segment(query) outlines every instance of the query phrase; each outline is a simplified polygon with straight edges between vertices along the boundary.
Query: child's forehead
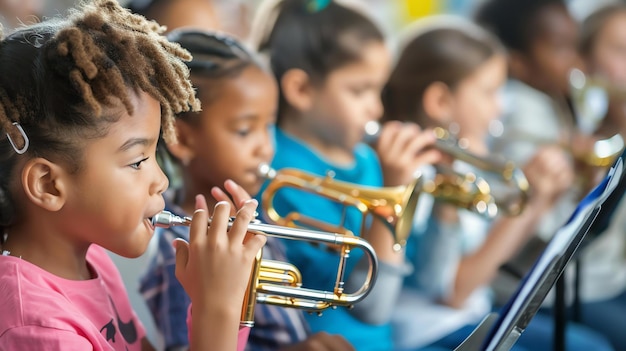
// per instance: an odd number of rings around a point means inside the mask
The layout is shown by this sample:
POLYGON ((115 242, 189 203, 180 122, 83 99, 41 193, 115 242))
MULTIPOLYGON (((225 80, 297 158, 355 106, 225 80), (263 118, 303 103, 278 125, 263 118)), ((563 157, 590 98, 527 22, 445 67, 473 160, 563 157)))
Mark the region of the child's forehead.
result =
POLYGON ((200 98, 203 104, 203 110, 212 118, 225 119, 225 116, 238 111, 253 109, 257 104, 277 104, 277 83, 272 75, 258 67, 251 65, 239 74, 228 79, 223 79, 216 85, 214 81, 207 81, 203 84, 209 84, 208 89, 200 89, 200 98))
POLYGON ((566 6, 558 3, 548 4, 537 9, 534 16, 532 23, 534 30, 533 30, 535 38, 545 35, 549 35, 558 32, 567 31, 575 33, 577 32, 577 28, 575 20, 569 12, 566 6))

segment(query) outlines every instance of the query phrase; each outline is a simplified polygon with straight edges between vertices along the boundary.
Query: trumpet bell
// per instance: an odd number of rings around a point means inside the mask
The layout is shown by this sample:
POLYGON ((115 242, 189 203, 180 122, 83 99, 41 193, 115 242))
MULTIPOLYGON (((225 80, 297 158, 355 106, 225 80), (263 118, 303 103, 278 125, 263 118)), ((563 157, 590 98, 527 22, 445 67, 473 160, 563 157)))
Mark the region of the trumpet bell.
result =
POLYGON ((331 175, 319 176, 295 169, 282 169, 278 172, 266 164, 259 166, 259 174, 270 180, 262 196, 262 206, 271 221, 279 225, 289 227, 299 227, 303 224, 329 231, 353 235, 342 226, 332 226, 297 213, 279 214, 273 204, 275 194, 281 189, 290 187, 319 195, 340 203, 345 206, 352 206, 359 210, 364 216, 368 213, 385 223, 394 236, 394 250, 400 250, 406 243, 411 231, 414 214, 416 210, 421 186, 422 178, 417 178, 411 183, 405 186, 387 187, 376 187, 360 186, 350 183, 336 180, 331 175))
POLYGON ((616 134, 609 138, 599 140, 594 143, 593 152, 591 153, 578 156, 582 161, 589 165, 599 167, 606 167, 611 166, 624 149, 625 145, 623 138, 620 134, 616 134))

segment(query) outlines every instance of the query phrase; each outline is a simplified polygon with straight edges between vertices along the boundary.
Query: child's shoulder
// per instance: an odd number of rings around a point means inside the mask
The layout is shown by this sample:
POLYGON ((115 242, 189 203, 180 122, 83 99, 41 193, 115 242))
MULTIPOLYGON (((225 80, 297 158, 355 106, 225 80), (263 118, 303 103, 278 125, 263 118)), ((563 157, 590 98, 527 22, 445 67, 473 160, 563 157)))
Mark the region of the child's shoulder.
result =
POLYGON ((86 280, 72 280, 59 277, 19 257, 7 256, 0 256, 0 304, 4 313, 0 321, 0 337, 3 343, 14 343, 31 339, 35 342, 62 342, 67 344, 92 342, 99 343, 104 340, 101 332, 110 324, 112 316, 132 321, 134 330, 142 330, 140 325, 136 325, 121 277, 109 255, 104 249, 96 245, 91 245, 87 255, 87 261, 95 274, 94 278, 86 280))
POLYGON ((67 322, 70 316, 76 317, 83 306, 80 302, 93 301, 107 294, 106 282, 101 276, 110 274, 109 271, 116 271, 116 268, 104 249, 92 245, 87 256, 88 261, 92 268, 99 276, 93 279, 85 280, 70 280, 59 277, 19 257, 7 256, 0 256, 0 303, 4 312, 0 324, 0 336, 7 328, 28 325, 62 329, 70 328, 67 322))
POLYGON ((14 333, 22 333, 18 330, 34 329, 42 329, 65 331, 76 330, 72 324, 68 323, 68 316, 76 315, 76 308, 66 294, 68 290, 84 291, 68 280, 62 279, 18 257, 6 256, 0 256, 0 304, 3 310, 3 316, 0 320, 0 336, 10 331, 14 333))

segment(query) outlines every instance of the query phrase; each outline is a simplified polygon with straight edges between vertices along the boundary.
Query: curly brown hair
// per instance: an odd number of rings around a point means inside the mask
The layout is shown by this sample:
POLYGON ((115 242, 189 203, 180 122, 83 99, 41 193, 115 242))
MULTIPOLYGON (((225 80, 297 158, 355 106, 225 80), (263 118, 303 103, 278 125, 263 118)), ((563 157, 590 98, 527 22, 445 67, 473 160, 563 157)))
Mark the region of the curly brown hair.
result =
POLYGON ((21 28, 4 39, 0 29, 0 90, 0 134, 8 138, 0 138, 0 230, 13 222, 15 213, 11 197, 10 186, 18 157, 42 157, 65 163, 71 171, 78 172, 81 164, 81 146, 89 139, 103 137, 107 132, 106 125, 119 119, 119 107, 123 106, 128 114, 133 115, 131 95, 143 90, 161 103, 163 136, 167 139, 174 139, 173 122, 175 114, 201 109, 189 77, 189 70, 183 61, 190 61, 191 55, 177 44, 169 42, 162 34, 165 28, 122 7, 114 0, 95 0, 82 3, 68 13, 66 18, 53 18, 37 24, 21 28), (26 140, 18 127, 22 128, 30 143, 25 154, 18 155, 10 141, 19 149, 24 147, 26 140))

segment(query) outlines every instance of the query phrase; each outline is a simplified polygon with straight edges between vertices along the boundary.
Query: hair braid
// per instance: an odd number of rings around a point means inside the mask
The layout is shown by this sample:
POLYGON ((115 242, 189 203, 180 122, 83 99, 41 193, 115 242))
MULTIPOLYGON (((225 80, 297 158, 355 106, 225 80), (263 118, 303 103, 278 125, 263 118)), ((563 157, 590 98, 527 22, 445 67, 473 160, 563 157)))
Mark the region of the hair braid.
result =
POLYGON ((23 157, 45 157, 58 162, 65 162, 71 171, 79 171, 82 160, 82 145, 86 140, 103 136, 108 129, 101 126, 116 120, 115 108, 122 105, 129 115, 133 115, 132 94, 144 90, 161 104, 163 137, 169 140, 174 139, 173 118, 181 112, 199 111, 200 105, 189 77, 189 70, 183 61, 191 61, 191 55, 178 44, 169 42, 162 34, 165 28, 125 9, 115 0, 86 0, 68 14, 67 19, 51 18, 40 23, 20 28, 4 39, 0 30, 0 231, 14 223, 16 214, 12 198, 15 190, 11 189, 15 176, 18 157, 5 135, 8 135, 19 149, 26 144, 20 130, 12 124, 17 122, 31 142, 23 157))
MULTIPOLYGON (((91 3, 83 5, 83 10, 74 12, 70 18, 74 26, 60 31, 55 37, 56 49, 52 52, 50 60, 68 58, 73 63, 66 74, 71 84, 78 92, 89 110, 96 116, 101 116, 103 105, 109 105, 113 96, 123 103, 129 114, 133 113, 131 104, 126 87, 146 91, 162 104, 164 136, 173 137, 171 126, 175 114, 192 110, 199 110, 200 104, 188 79, 188 70, 181 60, 191 60, 191 55, 176 44, 171 43, 161 36, 164 28, 119 6, 115 0, 96 0, 91 3)), ((68 69, 61 64, 61 69, 68 69)))

